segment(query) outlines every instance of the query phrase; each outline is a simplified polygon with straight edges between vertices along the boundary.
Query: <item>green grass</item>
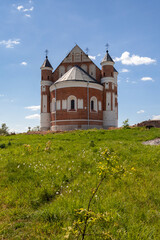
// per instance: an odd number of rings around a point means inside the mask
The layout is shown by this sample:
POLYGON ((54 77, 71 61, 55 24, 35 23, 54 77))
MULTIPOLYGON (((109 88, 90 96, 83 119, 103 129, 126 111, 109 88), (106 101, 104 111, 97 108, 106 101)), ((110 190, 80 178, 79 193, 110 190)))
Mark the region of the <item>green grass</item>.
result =
MULTIPOLYGON (((99 182, 99 177, 97 173, 97 164, 101 158, 101 152, 107 148, 116 153, 119 157, 121 163, 129 170, 134 167, 135 171, 127 176, 117 180, 109 179, 102 184, 97 195, 92 202, 91 209, 97 213, 102 213, 107 212, 114 216, 112 224, 105 225, 101 224, 97 226, 99 232, 104 230, 110 232, 113 239, 140 240, 160 239, 160 146, 150 146, 142 145, 142 141, 150 140, 155 138, 160 137, 160 129, 154 129, 147 130, 143 128, 134 128, 136 129, 100 130, 76 131, 56 134, 38 135, 28 135, 0 136, 0 239, 14 239, 18 240, 27 239, 64 239, 65 232, 63 228, 71 226, 76 217, 74 210, 80 208, 86 208, 90 197, 93 190, 99 182), (47 144, 48 140, 52 142, 47 144)), ((86 239, 101 239, 87 236, 86 239)))

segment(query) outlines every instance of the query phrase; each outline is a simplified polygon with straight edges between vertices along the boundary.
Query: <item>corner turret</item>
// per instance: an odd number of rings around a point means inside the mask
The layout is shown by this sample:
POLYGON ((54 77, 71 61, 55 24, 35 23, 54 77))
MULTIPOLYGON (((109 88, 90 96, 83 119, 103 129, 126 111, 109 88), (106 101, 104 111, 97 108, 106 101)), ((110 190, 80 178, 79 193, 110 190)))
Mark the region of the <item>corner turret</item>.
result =
POLYGON ((50 128, 50 123, 51 119, 50 112, 50 93, 49 88, 52 84, 52 74, 53 68, 48 59, 48 57, 46 53, 46 58, 40 69, 41 69, 41 107, 40 122, 40 126, 41 130, 49 130, 50 128))
POLYGON ((108 50, 107 50, 105 55, 101 63, 102 68, 101 73, 102 76, 101 81, 104 87, 104 93, 103 100, 104 98, 103 109, 103 127, 106 129, 110 127, 118 127, 118 110, 117 91, 117 77, 118 73, 116 69, 114 67, 114 62, 109 53, 108 50))

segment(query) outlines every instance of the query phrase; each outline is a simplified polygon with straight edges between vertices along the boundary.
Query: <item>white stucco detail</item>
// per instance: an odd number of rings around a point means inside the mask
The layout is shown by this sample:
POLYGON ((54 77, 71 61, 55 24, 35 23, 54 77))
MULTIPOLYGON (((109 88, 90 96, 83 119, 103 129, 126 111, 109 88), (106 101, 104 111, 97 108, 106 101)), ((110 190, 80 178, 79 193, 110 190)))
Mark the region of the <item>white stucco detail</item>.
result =
POLYGON ((65 109, 67 109, 67 100, 62 100, 62 107, 63 111, 65 109))
POLYGON ((115 83, 115 79, 112 77, 103 77, 102 79, 101 77, 101 81, 102 85, 103 83, 107 83, 110 82, 115 83))
MULTIPOLYGON (((56 83, 56 89, 65 88, 70 87, 68 88, 75 87, 83 87, 87 88, 87 82, 84 82, 74 81, 74 84, 73 81, 66 81, 64 82, 60 82, 56 83)), ((89 83, 89 88, 97 89, 98 90, 103 91, 103 86, 99 84, 93 83, 89 83)), ((50 88, 50 92, 51 91, 55 90, 55 84, 52 84, 50 88)))
POLYGON ((67 109, 68 111, 72 111, 71 106, 71 101, 74 100, 74 109, 73 110, 77 111, 77 98, 74 96, 72 95, 68 97, 67 102, 67 109))
POLYGON ((42 86, 42 92, 45 92, 46 90, 46 86, 42 86))
POLYGON ((111 109, 111 92, 107 92, 106 95, 106 110, 110 111, 111 109))
POLYGON ((96 111, 97 113, 97 99, 94 95, 92 98, 91 96, 90 103, 90 111, 93 112, 91 111, 96 111), (93 102, 93 110, 92 107, 92 100, 93 102))
POLYGON ((55 98, 53 98, 51 103, 50 108, 51 112, 55 112, 56 108, 56 102, 55 98))
POLYGON ((107 65, 114 66, 114 62, 110 61, 103 61, 105 62, 101 62, 101 66, 106 66, 107 65))
POLYGON ((47 95, 43 95, 42 100, 42 111, 43 113, 47 113, 47 95))
POLYGON ((63 76, 65 72, 65 67, 64 66, 60 66, 59 69, 59 78, 63 76))
POLYGON ((54 68, 46 67, 43 67, 39 68, 43 71, 44 70, 48 70, 52 71, 53 69, 54 68))
POLYGON ((118 121, 116 111, 103 111, 103 128, 108 129, 106 128, 113 127, 118 127, 118 121))
POLYGON ((83 109, 83 99, 78 99, 78 109, 83 109))
POLYGON ((81 67, 83 70, 87 72, 87 65, 86 64, 82 64, 81 67))
POLYGON ((101 111, 102 109, 102 104, 100 100, 98 103, 98 110, 101 111))
POLYGON ((96 68, 94 64, 90 64, 89 69, 89 75, 93 77, 94 78, 96 78, 96 68))
POLYGON ((56 101, 56 106, 57 106, 56 110, 60 110, 62 108, 60 107, 61 101, 59 100, 56 101))
POLYGON ((50 86, 54 83, 52 81, 42 80, 41 82, 41 86, 50 86))
POLYGON ((89 125, 89 126, 85 124, 81 125, 77 125, 75 124, 73 125, 60 125, 52 126, 51 129, 53 131, 68 131, 78 129, 76 130, 81 129, 85 130, 90 129, 94 129, 94 128, 98 129, 102 129, 102 125, 89 125))
POLYGON ((50 124, 51 120, 50 113, 41 113, 40 116, 40 129, 43 130, 49 130, 50 128, 50 124))
POLYGON ((115 93, 111 93, 113 94, 113 105, 112 108, 113 106, 113 111, 115 111, 115 93))

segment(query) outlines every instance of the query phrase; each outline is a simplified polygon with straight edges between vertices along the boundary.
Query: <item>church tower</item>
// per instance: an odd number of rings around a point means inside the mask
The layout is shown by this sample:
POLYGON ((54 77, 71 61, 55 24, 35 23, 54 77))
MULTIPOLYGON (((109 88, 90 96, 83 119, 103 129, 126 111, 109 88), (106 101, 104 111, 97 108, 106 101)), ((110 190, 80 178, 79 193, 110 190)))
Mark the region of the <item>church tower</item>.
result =
POLYGON ((40 69, 41 69, 41 106, 40 123, 40 129, 43 130, 49 130, 50 128, 51 115, 50 114, 50 91, 49 89, 52 84, 53 84, 52 79, 52 72, 53 68, 48 59, 47 52, 46 53, 46 58, 43 64, 40 69))
POLYGON ((102 69, 101 74, 102 72, 101 85, 102 83, 104 87, 103 96, 103 128, 108 129, 106 128, 113 127, 118 127, 118 110, 117 91, 117 77, 118 73, 114 67, 114 62, 109 54, 108 49, 101 63, 102 69))

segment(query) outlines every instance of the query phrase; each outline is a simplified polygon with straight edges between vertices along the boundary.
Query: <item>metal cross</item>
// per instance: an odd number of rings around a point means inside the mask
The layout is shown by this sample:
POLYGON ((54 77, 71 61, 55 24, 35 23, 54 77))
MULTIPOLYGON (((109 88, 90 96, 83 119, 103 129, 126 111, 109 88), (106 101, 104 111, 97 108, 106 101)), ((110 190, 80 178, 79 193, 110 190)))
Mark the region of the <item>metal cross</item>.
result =
POLYGON ((108 42, 105 46, 106 46, 106 51, 108 51, 109 47, 109 46, 108 42))
POLYGON ((89 51, 89 50, 88 46, 85 50, 86 52, 87 55, 89 51))
POLYGON ((46 58, 48 58, 48 50, 46 48, 45 52, 46 54, 46 58))

